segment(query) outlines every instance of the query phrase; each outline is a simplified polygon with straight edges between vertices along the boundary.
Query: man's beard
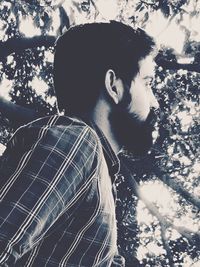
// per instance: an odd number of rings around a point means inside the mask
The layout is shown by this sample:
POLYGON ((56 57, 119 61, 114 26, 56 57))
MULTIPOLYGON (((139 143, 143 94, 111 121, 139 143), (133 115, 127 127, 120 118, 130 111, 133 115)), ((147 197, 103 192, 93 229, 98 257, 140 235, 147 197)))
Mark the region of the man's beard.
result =
POLYGON ((124 106, 118 105, 113 111, 110 115, 110 120, 116 137, 119 144, 134 155, 137 156, 143 156, 149 151, 152 146, 153 142, 152 131, 153 133, 155 123, 157 119, 157 117, 154 110, 150 110, 147 118, 145 121, 141 121, 135 114, 131 114, 124 106))

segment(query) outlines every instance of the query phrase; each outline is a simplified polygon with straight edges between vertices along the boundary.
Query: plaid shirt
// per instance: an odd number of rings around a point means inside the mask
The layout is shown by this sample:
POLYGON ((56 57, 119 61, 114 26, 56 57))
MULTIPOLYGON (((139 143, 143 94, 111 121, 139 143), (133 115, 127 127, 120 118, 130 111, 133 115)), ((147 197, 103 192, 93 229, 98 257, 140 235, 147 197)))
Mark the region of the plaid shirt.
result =
POLYGON ((94 130, 82 121, 63 116, 56 115, 37 120, 18 129, 8 144, 2 160, 0 187, 0 266, 32 266, 37 267, 64 266, 73 267, 78 266, 85 267, 96 266, 100 267, 113 266, 122 266, 120 257, 114 257, 117 251, 117 237, 114 200, 112 192, 112 183, 119 170, 119 161, 100 130, 93 124, 94 130))

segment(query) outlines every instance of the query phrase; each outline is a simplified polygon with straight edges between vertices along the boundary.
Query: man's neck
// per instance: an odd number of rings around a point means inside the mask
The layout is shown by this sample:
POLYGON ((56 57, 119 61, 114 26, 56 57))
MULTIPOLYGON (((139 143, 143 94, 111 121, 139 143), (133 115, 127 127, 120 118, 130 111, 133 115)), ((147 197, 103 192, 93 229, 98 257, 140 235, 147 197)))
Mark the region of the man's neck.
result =
POLYGON ((107 139, 111 146, 113 150, 116 154, 118 154, 121 148, 117 141, 113 132, 111 122, 110 124, 108 113, 104 111, 97 110, 97 112, 94 111, 89 117, 89 119, 93 121, 99 128, 103 133, 107 139))

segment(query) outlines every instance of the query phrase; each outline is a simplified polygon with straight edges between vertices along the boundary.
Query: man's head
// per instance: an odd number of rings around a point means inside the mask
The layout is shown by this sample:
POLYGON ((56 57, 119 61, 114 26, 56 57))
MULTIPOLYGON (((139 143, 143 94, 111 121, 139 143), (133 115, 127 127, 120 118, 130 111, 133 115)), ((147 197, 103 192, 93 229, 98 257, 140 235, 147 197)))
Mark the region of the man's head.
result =
POLYGON ((155 129, 154 127, 157 119, 156 110, 159 106, 159 105, 152 91, 151 86, 152 78, 154 75, 154 69, 155 65, 152 54, 139 61, 139 71, 135 78, 133 79, 131 84, 127 90, 124 90, 124 94, 122 100, 119 104, 115 106, 112 113, 110 113, 110 120, 119 143, 126 147, 130 151, 137 156, 146 154, 151 147, 153 142, 152 134, 155 129))
POLYGON ((109 117, 110 122, 114 130, 117 131, 117 139, 121 144, 129 145, 129 135, 134 140, 136 128, 139 129, 145 122, 151 108, 150 99, 148 105, 143 100, 150 97, 150 93, 144 92, 143 87, 143 77, 140 82, 140 74, 142 66, 146 66, 146 62, 149 58, 154 46, 153 40, 143 30, 139 29, 135 30, 131 27, 118 22, 113 21, 109 23, 95 23, 76 26, 70 29, 62 36, 57 41, 54 65, 54 80, 55 88, 58 100, 58 105, 60 109, 65 111, 68 115, 83 116, 91 112, 94 108, 99 98, 103 93, 111 107, 109 117), (134 121, 134 125, 133 129, 130 123, 134 121), (129 129, 134 130, 134 136, 133 134, 129 129))
POLYGON ((111 69, 115 71, 116 76, 120 78, 129 85, 138 71, 138 64, 139 60, 147 56, 150 52, 154 44, 151 38, 145 32, 140 29, 136 30, 119 22, 113 22, 107 23, 95 23, 76 26, 71 28, 57 40, 54 67, 54 78, 55 88, 58 99, 58 103, 60 110, 64 109, 68 112, 78 114, 82 114, 86 112, 95 105, 96 100, 105 85, 105 77, 107 70, 111 69))

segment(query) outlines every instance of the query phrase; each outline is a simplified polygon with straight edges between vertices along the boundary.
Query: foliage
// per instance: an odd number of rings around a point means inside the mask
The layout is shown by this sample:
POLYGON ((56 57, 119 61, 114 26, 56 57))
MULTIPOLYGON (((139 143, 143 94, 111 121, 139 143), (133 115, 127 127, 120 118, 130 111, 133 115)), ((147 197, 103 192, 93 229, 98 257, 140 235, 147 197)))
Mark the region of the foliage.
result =
MULTIPOLYGON (((155 78, 152 85, 159 100, 161 112, 159 120, 158 137, 151 152, 145 158, 136 158, 128 152, 120 155, 122 166, 121 174, 117 180, 118 195, 117 206, 117 211, 119 235, 119 249, 126 259, 126 266, 199 266, 200 259, 199 212, 200 205, 199 162, 199 92, 200 73, 188 70, 199 65, 200 38, 196 38, 200 35, 193 22, 199 19, 200 6, 198 1, 188 0, 166 0, 108 1, 106 5, 104 0, 92 1, 53 1, 47 0, 17 1, 1 1, 0 10, 0 30, 1 36, 0 47, 5 47, 9 40, 14 40, 17 45, 21 41, 25 43, 27 35, 30 39, 30 48, 21 49, 16 45, 14 53, 7 54, 6 58, 1 56, 0 73, 0 94, 21 106, 34 109, 41 114, 50 114, 56 112, 55 99, 53 87, 52 68, 53 46, 48 44, 34 45, 34 35, 48 37, 52 35, 56 37, 65 31, 70 25, 88 21, 98 21, 110 19, 116 19, 127 22, 134 27, 139 26, 149 31, 149 24, 152 30, 154 23, 159 28, 158 22, 152 20, 157 14, 165 23, 162 33, 167 32, 173 24, 184 37, 184 42, 181 52, 175 47, 160 46, 159 56, 160 64, 156 70, 155 78), (179 59, 190 58, 189 64, 178 63, 179 59), (25 30, 24 23, 29 25, 36 32, 31 34, 31 29, 25 30), (169 63, 162 65, 163 59, 169 63), (108 12, 108 7, 112 7, 112 11, 108 12)), ((5 145, 10 135, 13 131, 11 122, 1 115, 0 120, 0 142, 5 145)), ((160 35, 156 35, 159 43, 160 35)), ((173 39, 171 44, 175 44, 173 39)))
POLYGON ((134 259, 143 246, 143 259, 142 263, 146 266, 188 266, 189 262, 199 262, 199 243, 200 239, 199 230, 199 210, 200 206, 199 195, 199 109, 197 92, 193 90, 194 84, 200 80, 200 74, 179 70, 180 71, 164 70, 158 66, 154 83, 161 107, 161 114, 159 132, 159 136, 151 153, 142 159, 134 159, 132 155, 123 155, 124 159, 136 182, 144 191, 145 199, 139 190, 134 192, 131 188, 133 187, 126 178, 126 174, 123 178, 119 187, 120 197, 119 210, 125 206, 126 215, 122 214, 117 214, 121 219, 122 228, 127 230, 122 234, 128 236, 126 243, 121 242, 124 246, 130 244, 130 248, 126 249, 130 260, 130 251, 132 251, 132 259, 134 259), (143 219, 136 213, 139 206, 142 211, 143 219), (137 216, 140 230, 135 234, 137 216), (133 193, 125 194, 126 188, 133 193), (150 199, 154 205, 149 204, 150 199), (150 195, 155 193, 155 198, 150 195), (159 190, 161 195, 155 191, 159 190), (142 200, 144 204, 140 202, 142 200))

